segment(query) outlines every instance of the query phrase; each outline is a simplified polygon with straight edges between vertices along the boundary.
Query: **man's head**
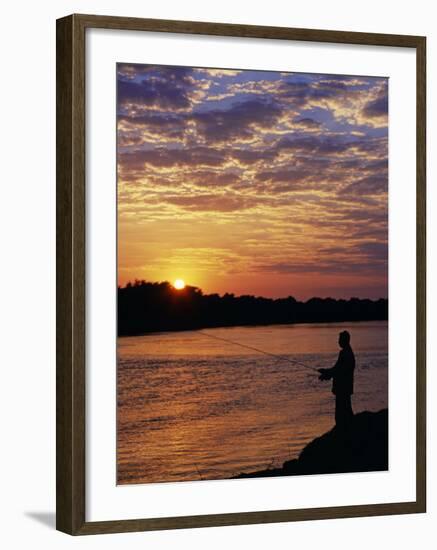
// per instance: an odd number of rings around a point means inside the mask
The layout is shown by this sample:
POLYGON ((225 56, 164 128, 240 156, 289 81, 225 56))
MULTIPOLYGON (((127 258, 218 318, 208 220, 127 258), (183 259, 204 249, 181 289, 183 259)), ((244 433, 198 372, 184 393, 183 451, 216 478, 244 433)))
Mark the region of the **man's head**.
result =
POLYGON ((338 342, 340 347, 343 348, 347 347, 350 343, 350 333, 347 331, 343 331, 339 333, 339 338, 338 342))

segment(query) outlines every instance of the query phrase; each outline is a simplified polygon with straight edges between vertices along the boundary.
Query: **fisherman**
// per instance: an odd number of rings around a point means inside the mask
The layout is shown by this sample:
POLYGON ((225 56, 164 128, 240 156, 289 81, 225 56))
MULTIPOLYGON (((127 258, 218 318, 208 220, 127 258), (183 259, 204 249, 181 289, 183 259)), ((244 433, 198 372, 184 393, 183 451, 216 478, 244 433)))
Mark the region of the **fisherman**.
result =
POLYGON ((318 370, 320 374, 319 380, 326 380, 333 379, 332 392, 335 396, 335 416, 336 428, 341 431, 347 431, 351 424, 353 416, 353 412, 351 402, 351 396, 353 393, 353 386, 355 363, 355 359, 354 354, 350 345, 350 333, 347 331, 342 331, 339 335, 338 343, 341 349, 336 363, 332 368, 326 369, 322 368, 318 370))

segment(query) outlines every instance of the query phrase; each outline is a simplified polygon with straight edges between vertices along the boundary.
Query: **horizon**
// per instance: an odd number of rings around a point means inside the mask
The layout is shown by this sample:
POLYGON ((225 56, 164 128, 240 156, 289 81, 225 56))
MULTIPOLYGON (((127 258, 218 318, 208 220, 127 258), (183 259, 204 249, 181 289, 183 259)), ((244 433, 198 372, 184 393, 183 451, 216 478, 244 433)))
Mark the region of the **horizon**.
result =
POLYGON ((291 295, 302 302, 313 297, 376 299, 388 299, 388 82, 387 78, 163 66, 122 63, 117 65, 118 180, 118 286, 135 279, 168 280, 182 279, 209 294, 253 295, 273 299, 291 295))
POLYGON ((175 294, 183 294, 184 290, 189 289, 200 291, 204 296, 217 295, 222 298, 226 295, 230 295, 236 298, 247 297, 252 297, 258 299, 264 299, 279 300, 291 298, 298 302, 305 303, 313 299, 328 300, 342 300, 346 301, 357 300, 363 301, 368 300, 375 302, 381 300, 388 301, 388 297, 380 297, 374 298, 353 296, 353 295, 347 297, 335 298, 332 296, 323 296, 315 294, 305 299, 298 299, 295 295, 291 294, 272 297, 253 294, 235 294, 237 293, 227 291, 222 293, 208 292, 204 292, 202 288, 186 283, 183 288, 177 288, 174 283, 165 280, 161 281, 149 281, 142 279, 137 279, 133 281, 129 281, 122 286, 118 285, 118 290, 140 286, 143 284, 148 285, 168 285, 173 290, 175 294))

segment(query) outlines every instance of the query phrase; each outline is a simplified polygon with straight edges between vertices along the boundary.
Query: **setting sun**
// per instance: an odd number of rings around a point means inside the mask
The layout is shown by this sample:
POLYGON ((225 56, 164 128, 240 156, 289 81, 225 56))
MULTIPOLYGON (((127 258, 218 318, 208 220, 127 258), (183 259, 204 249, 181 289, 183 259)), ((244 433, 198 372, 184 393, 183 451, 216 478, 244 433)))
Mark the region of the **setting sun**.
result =
POLYGON ((180 290, 185 288, 185 283, 183 279, 176 279, 174 282, 174 288, 180 290))

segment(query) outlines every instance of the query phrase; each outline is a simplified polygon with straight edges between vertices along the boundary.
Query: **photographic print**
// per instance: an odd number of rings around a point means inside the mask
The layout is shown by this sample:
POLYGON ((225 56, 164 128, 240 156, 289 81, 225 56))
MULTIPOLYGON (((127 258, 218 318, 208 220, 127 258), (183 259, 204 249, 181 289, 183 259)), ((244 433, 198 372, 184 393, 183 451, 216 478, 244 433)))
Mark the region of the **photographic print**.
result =
POLYGON ((388 470, 388 79, 379 77, 134 64, 117 63, 117 484, 135 484, 388 470))

